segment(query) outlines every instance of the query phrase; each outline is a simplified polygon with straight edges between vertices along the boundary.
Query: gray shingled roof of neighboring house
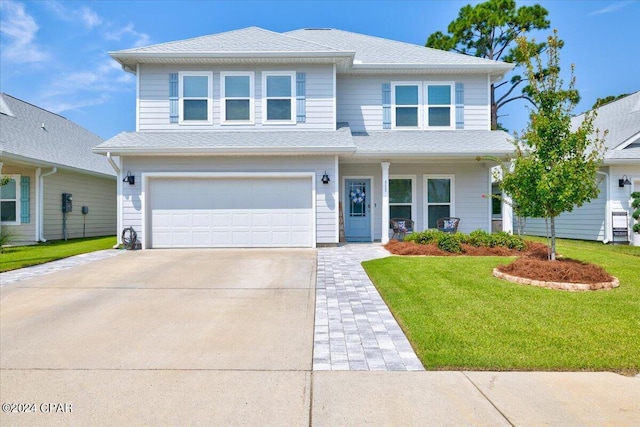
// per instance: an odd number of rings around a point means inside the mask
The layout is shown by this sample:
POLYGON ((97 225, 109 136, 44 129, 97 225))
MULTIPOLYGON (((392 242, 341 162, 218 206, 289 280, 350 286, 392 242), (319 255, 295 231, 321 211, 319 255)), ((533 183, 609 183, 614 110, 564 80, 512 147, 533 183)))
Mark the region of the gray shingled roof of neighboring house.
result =
POLYGON ((514 146, 510 135, 502 131, 455 130, 447 131, 378 131, 366 133, 353 133, 353 142, 357 148, 355 156, 379 156, 410 157, 414 156, 425 157, 445 157, 508 156, 514 152, 514 146))
MULTIPOLYGON (((609 159, 613 160, 636 159, 640 159, 640 90, 625 97, 602 106, 597 109, 597 116, 594 122, 594 128, 599 129, 601 133, 605 130, 608 130, 608 134, 605 138, 605 145, 608 149, 605 155, 605 162, 609 159)), ((572 118, 572 124, 575 129, 584 119, 584 113, 572 118)))
POLYGON ((148 153, 201 154, 296 154, 310 154, 352 152, 356 149, 352 142, 349 128, 342 128, 335 131, 218 131, 214 132, 198 131, 163 132, 124 132, 94 148, 94 152, 101 153, 123 154, 148 153))
POLYGON ((412 64, 451 65, 486 65, 503 69, 507 71, 513 68, 512 64, 480 58, 468 55, 459 54, 398 41, 335 29, 301 29, 283 33, 289 36, 304 40, 311 41, 338 49, 356 51, 355 62, 365 64, 399 64, 403 65, 412 64))
POLYGON ((73 122, 63 117, 3 93, 0 93, 0 153, 3 157, 40 164, 44 166, 54 166, 81 170, 106 175, 115 176, 115 172, 104 157, 92 153, 92 148, 104 141, 101 138, 73 122))

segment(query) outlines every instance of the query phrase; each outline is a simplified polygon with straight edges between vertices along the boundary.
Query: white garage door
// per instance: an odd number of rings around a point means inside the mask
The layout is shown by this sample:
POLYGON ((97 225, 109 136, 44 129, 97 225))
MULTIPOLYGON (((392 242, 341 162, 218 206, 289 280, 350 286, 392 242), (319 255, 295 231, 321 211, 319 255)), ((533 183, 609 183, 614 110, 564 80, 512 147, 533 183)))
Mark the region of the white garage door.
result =
POLYGON ((155 178, 150 181, 150 205, 151 247, 159 248, 184 247, 313 247, 313 220, 311 178, 253 178, 155 178))

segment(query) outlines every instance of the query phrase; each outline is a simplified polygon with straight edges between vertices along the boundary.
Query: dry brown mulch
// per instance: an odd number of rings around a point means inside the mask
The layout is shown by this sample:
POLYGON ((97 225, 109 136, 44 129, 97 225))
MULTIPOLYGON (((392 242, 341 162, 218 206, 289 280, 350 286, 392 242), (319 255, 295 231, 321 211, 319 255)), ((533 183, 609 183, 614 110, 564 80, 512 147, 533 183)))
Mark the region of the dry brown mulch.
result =
POLYGON ((393 254, 403 255, 452 256, 518 256, 519 258, 509 265, 498 266, 499 271, 515 276, 538 280, 555 282, 584 283, 588 284, 613 281, 613 277, 600 267, 596 265, 568 259, 562 259, 552 262, 547 259, 548 249, 545 244, 536 242, 527 242, 527 250, 521 251, 498 247, 494 248, 482 247, 475 247, 465 244, 461 245, 464 253, 451 253, 440 250, 435 244, 424 245, 413 242, 405 242, 391 241, 384 247, 393 254))
POLYGON ((543 260, 534 258, 522 257, 507 265, 501 265, 496 268, 500 271, 515 276, 538 280, 551 282, 580 283, 590 284, 595 283, 610 282, 615 279, 599 266, 592 264, 570 259, 562 259, 554 261, 543 260))

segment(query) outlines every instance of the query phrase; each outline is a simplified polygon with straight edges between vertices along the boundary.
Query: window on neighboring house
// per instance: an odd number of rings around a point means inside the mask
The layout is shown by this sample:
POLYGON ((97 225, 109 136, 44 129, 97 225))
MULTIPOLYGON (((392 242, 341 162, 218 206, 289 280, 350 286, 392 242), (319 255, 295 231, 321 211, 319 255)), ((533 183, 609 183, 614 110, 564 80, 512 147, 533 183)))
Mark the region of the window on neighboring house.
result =
POLYGON ((0 186, 0 222, 7 224, 18 224, 20 216, 20 184, 19 186, 20 179, 20 175, 10 175, 10 179, 7 184, 0 186))
POLYGON ((263 73, 263 121, 267 122, 290 123, 295 123, 296 116, 295 107, 295 99, 296 95, 295 84, 296 81, 294 72, 271 72, 269 73, 263 73))
POLYGON ((453 216, 455 215, 453 202, 454 186, 454 180, 453 176, 447 175, 431 175, 425 177, 426 220, 427 228, 437 228, 436 220, 440 218, 453 216))
POLYGON ((249 123, 253 123, 253 109, 254 97, 253 88, 254 74, 246 72, 227 72, 221 74, 221 97, 222 123, 235 123, 240 122, 249 123))
POLYGON ((454 128, 455 122, 455 109, 453 103, 455 99, 454 92, 454 83, 425 83, 425 89, 426 127, 454 128))
POLYGON ((398 218, 413 219, 413 215, 414 211, 413 206, 415 185, 414 184, 414 178, 409 176, 394 176, 389 178, 389 218, 398 218))
POLYGON ((212 72, 181 72, 180 75, 180 122, 184 124, 212 124, 212 104, 212 72))
POLYGON ((419 127, 419 113, 421 100, 420 99, 420 85, 417 83, 394 83, 392 86, 393 121, 394 127, 419 127))

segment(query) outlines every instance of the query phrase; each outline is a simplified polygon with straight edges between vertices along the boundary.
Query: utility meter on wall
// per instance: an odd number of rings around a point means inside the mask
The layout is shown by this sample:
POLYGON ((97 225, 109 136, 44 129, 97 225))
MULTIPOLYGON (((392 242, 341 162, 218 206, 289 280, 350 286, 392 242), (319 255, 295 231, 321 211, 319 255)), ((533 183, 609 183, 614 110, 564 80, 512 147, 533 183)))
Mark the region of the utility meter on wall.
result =
POLYGON ((65 213, 72 212, 72 194, 70 193, 62 193, 62 212, 65 213))

